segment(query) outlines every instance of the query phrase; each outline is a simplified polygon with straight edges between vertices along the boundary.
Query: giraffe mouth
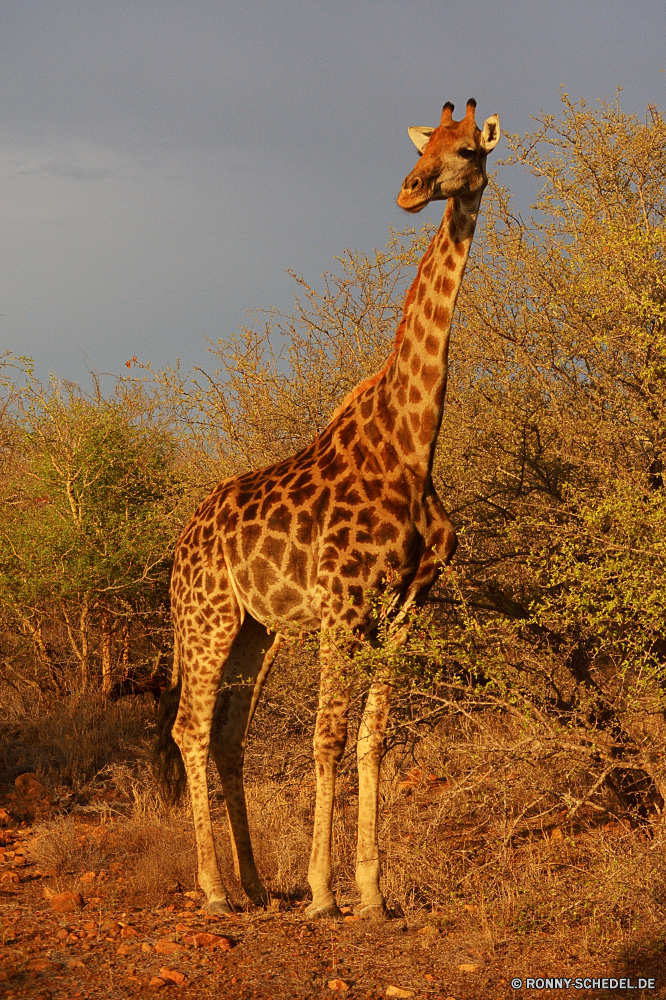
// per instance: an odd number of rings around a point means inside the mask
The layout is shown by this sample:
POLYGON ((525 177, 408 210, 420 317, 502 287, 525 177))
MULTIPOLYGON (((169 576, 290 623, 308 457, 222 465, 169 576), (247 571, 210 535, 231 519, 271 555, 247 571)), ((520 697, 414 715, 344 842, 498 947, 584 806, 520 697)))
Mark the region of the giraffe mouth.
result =
POLYGON ((397 204, 404 210, 411 213, 416 213, 420 211, 433 200, 436 200, 442 196, 438 195, 433 184, 427 187, 420 186, 416 189, 409 187, 405 183, 397 199, 397 204))

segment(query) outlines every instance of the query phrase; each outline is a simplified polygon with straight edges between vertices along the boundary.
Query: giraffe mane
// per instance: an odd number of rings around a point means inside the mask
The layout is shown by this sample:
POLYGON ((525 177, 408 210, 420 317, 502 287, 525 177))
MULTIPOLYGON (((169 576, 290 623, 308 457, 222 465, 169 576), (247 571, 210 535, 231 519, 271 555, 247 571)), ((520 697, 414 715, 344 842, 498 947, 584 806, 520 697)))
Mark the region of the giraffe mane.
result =
POLYGON ((405 333, 408 310, 415 298, 417 284, 423 264, 428 254, 426 253, 420 264, 416 275, 406 295, 403 310, 403 314, 395 335, 392 349, 385 363, 379 371, 370 376, 355 387, 342 401, 331 416, 330 423, 334 420, 343 412, 345 408, 367 389, 377 384, 389 369, 401 346, 405 333))

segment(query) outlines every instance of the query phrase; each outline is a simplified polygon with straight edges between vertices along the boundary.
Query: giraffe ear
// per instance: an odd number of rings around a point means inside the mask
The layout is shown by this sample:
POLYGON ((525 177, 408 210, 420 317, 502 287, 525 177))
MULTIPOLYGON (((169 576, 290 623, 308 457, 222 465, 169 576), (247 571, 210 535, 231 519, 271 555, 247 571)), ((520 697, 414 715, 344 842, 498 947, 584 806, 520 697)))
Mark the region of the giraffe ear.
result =
POLYGON ((422 154, 434 130, 434 128, 422 126, 417 126, 413 127, 408 127, 408 133, 410 138, 418 150, 420 154, 422 154))
POLYGON ((485 121, 481 136, 481 144, 483 149, 487 152, 491 151, 498 143, 500 136, 500 127, 499 118, 496 113, 485 121))

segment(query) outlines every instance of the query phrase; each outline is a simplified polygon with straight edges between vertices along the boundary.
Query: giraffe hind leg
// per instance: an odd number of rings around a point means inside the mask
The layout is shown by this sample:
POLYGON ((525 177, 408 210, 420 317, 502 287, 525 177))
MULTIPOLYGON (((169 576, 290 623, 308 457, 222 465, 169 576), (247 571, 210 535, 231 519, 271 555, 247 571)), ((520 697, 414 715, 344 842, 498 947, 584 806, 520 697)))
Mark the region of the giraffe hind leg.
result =
POLYGON ((180 656, 180 680, 182 685, 176 718, 172 730, 172 736, 180 751, 186 772, 191 798, 198 857, 198 881, 207 898, 209 911, 222 914, 234 912, 219 871, 211 822, 207 774, 207 767, 214 712, 225 664, 241 626, 241 608, 231 594, 226 605, 223 623, 211 628, 205 605, 192 615, 181 614, 179 606, 174 607, 174 620, 180 656))
POLYGON ((220 692, 216 704, 210 748, 221 779, 227 810, 236 875, 246 894, 257 905, 269 903, 269 895, 258 874, 251 844, 243 779, 243 762, 248 730, 264 683, 269 673, 281 641, 281 636, 267 633, 267 629, 248 614, 237 636, 226 663, 220 692))

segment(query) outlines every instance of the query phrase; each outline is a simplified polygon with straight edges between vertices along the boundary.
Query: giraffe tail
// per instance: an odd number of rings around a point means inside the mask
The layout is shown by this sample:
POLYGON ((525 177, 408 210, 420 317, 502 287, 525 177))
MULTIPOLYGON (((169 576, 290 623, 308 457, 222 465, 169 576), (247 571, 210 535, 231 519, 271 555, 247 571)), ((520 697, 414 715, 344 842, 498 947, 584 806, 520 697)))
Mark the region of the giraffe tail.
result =
POLYGON ((163 797, 169 803, 175 805, 181 800, 187 784, 186 772, 181 752, 172 735, 172 730, 178 711, 182 687, 182 679, 178 676, 179 670, 178 644, 176 639, 174 654, 174 668, 172 674, 172 685, 164 691, 160 699, 156 729, 157 733, 154 749, 154 772, 163 797))

